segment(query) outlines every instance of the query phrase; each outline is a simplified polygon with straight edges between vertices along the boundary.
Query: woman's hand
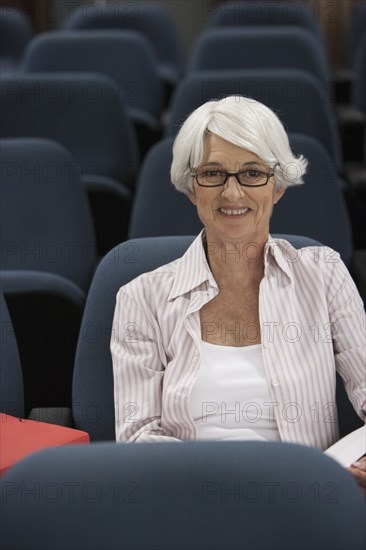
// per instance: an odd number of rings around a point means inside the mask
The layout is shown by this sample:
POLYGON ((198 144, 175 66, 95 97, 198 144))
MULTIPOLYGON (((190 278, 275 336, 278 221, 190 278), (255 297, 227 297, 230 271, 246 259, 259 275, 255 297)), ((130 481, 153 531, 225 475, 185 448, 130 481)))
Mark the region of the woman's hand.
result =
POLYGON ((347 468, 350 473, 354 476, 357 482, 363 491, 366 498, 366 456, 364 456, 357 461, 351 464, 352 465, 348 468, 347 468))

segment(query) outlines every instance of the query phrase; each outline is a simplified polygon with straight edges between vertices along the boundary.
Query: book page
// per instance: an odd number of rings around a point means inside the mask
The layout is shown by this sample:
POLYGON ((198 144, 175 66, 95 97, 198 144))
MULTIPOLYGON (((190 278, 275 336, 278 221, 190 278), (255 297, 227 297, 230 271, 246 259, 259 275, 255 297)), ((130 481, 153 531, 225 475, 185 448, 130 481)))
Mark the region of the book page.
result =
POLYGON ((323 452, 338 462, 344 467, 348 467, 360 458, 366 453, 366 425, 352 432, 341 439, 323 452))

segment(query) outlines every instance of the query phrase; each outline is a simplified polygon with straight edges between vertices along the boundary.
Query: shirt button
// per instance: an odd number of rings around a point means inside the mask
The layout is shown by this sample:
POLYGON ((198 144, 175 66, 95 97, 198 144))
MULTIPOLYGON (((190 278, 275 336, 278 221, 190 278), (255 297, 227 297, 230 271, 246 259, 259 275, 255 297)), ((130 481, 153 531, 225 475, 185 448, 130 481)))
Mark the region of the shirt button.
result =
POLYGON ((272 382, 272 386, 276 387, 279 386, 280 383, 278 379, 273 379, 272 382))

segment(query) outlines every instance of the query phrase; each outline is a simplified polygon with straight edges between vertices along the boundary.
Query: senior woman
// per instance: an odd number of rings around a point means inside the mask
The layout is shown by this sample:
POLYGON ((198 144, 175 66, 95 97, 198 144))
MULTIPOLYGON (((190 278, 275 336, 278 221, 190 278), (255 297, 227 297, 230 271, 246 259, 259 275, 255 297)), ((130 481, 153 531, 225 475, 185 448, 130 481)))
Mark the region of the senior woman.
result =
MULTIPOLYGON (((365 419, 365 314, 360 296, 339 254, 326 247, 296 250, 285 240, 272 238, 268 232, 272 210, 289 185, 301 185, 308 161, 292 154, 286 132, 277 116, 262 103, 240 96, 231 96, 224 99, 205 103, 186 119, 174 141, 171 175, 172 183, 195 204, 204 228, 182 257, 151 272, 143 274, 121 288, 118 293, 114 321, 115 330, 111 342, 114 377, 115 401, 118 408, 116 439, 121 442, 204 440, 278 440, 314 446, 324 450, 339 438, 335 397, 335 370, 344 378, 349 397, 358 415, 365 419)), ((366 479, 363 461, 350 469, 364 487, 366 479)))

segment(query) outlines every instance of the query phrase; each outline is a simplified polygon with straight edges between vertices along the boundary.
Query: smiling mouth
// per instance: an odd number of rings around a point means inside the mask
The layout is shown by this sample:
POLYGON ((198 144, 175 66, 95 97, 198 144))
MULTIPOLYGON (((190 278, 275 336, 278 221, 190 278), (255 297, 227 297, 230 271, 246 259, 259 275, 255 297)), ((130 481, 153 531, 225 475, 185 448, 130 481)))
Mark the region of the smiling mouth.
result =
POLYGON ((233 216, 238 216, 246 214, 249 210, 249 208, 244 208, 235 210, 233 209, 229 209, 219 208, 219 211, 222 213, 226 215, 233 216))

